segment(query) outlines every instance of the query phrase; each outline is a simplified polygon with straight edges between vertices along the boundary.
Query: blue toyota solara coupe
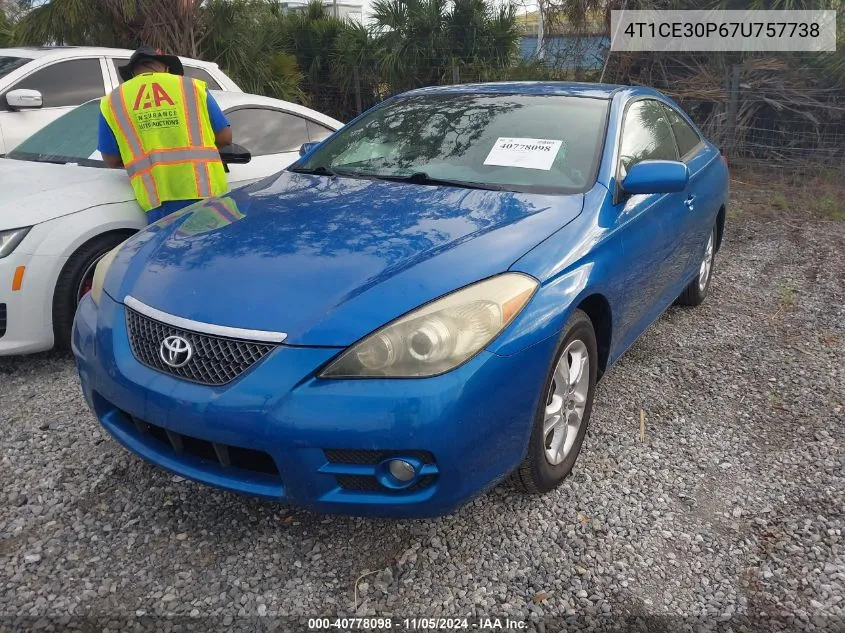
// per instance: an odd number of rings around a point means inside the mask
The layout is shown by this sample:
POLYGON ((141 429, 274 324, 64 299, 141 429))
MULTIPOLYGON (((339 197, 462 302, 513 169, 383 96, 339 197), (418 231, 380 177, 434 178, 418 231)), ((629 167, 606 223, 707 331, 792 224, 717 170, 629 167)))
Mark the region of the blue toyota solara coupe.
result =
POLYGON ((86 399, 105 429, 127 449, 168 470, 209 485, 331 513, 417 517, 445 514, 509 475, 525 492, 549 492, 571 472, 586 435, 597 379, 673 303, 695 306, 706 298, 723 233, 728 193, 727 161, 672 100, 648 88, 566 83, 502 83, 419 89, 387 99, 318 145, 304 144, 299 162, 274 176, 164 218, 106 255, 97 267, 92 292, 79 304, 72 345, 86 399))

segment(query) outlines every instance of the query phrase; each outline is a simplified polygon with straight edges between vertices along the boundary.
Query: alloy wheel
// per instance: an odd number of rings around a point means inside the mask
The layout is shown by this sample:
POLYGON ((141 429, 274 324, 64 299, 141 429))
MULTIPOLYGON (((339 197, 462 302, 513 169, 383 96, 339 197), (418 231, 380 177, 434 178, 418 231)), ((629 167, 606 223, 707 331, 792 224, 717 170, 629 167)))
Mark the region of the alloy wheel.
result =
POLYGON ((93 282, 93 278, 96 267, 99 262, 105 254, 104 254, 94 260, 86 269, 80 280, 76 294, 77 304, 91 290, 93 282))
POLYGON ((543 428, 546 461, 553 465, 561 464, 570 453, 576 440, 584 415, 590 382, 589 354, 585 343, 577 338, 568 344, 559 359, 553 375, 546 406, 543 428))
POLYGON ((708 240, 703 259, 700 265, 698 287, 699 285, 699 291, 703 293, 709 281, 712 269, 714 245, 714 240, 715 230, 712 230, 708 240))

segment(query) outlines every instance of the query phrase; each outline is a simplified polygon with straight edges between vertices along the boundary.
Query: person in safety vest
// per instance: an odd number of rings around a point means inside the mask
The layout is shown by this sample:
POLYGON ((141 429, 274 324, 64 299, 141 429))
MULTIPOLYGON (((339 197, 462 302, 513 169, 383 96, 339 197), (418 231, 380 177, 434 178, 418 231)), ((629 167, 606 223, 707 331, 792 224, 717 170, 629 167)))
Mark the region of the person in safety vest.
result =
POLYGON ((203 81, 186 77, 180 59, 145 46, 134 52, 128 64, 118 69, 125 83, 101 99, 98 148, 106 165, 112 168, 125 168, 139 204, 146 213, 148 224, 152 223, 199 200, 228 193, 228 185, 218 148, 232 143, 232 135, 229 123, 203 81))

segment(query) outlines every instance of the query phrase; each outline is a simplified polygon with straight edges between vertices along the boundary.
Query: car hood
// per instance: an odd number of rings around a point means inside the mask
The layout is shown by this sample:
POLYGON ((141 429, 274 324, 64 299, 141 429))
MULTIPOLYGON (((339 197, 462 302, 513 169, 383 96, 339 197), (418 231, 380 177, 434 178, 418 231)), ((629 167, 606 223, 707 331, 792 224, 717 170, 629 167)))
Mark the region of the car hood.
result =
POLYGON ((134 194, 123 170, 76 166, 7 159, 0 159, 0 229, 29 226, 100 205, 130 201, 134 199, 134 194))
POLYGON ((201 203, 167 218, 134 238, 115 260, 106 283, 106 292, 121 302, 128 295, 158 310, 204 323, 287 333, 286 345, 347 346, 392 319, 457 288, 507 270, 514 261, 582 212, 583 195, 557 196, 430 186, 361 179, 320 177, 283 172, 217 199, 201 203))

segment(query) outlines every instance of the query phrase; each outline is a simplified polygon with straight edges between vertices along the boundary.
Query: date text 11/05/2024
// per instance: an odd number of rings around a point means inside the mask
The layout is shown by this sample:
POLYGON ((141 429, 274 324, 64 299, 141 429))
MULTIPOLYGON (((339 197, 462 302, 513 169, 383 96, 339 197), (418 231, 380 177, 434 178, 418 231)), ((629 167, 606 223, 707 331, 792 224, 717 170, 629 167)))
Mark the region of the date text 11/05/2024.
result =
POLYGON ((339 631, 384 631, 393 630, 426 631, 469 630, 480 631, 519 631, 527 628, 528 623, 523 620, 517 620, 505 617, 461 617, 449 618, 427 617, 399 618, 393 617, 364 617, 360 618, 308 618, 308 631, 334 630, 339 631))

